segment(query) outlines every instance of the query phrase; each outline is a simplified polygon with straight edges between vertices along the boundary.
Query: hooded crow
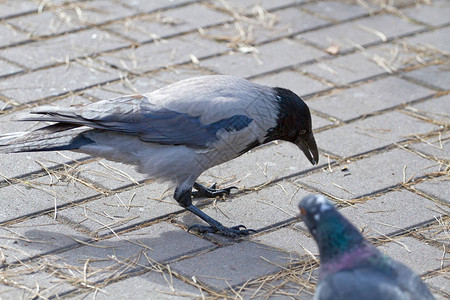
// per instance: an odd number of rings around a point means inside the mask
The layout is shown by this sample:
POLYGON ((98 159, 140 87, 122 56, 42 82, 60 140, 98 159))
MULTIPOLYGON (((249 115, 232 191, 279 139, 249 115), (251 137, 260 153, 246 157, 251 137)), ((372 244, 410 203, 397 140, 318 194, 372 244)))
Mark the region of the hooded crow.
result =
POLYGON ((253 83, 245 79, 224 75, 213 75, 186 79, 149 93, 121 97, 97 102, 83 106, 65 108, 53 107, 39 107, 19 119, 25 121, 43 121, 56 123, 33 131, 8 134, 0 136, 0 152, 6 153, 39 151, 72 150, 136 166, 138 171, 160 180, 170 182, 175 185, 174 199, 182 206, 207 222, 210 226, 193 225, 199 232, 216 232, 226 236, 246 235, 252 232, 241 225, 227 228, 204 213, 192 204, 192 195, 212 197, 227 194, 235 187, 216 189, 214 185, 208 188, 196 183, 196 179, 207 169, 233 159, 258 146, 276 140, 284 140, 296 144, 312 164, 317 164, 319 158, 317 146, 313 135, 310 111, 302 99, 290 90, 277 87, 273 88, 253 83), (191 192, 194 187, 197 191, 191 192))

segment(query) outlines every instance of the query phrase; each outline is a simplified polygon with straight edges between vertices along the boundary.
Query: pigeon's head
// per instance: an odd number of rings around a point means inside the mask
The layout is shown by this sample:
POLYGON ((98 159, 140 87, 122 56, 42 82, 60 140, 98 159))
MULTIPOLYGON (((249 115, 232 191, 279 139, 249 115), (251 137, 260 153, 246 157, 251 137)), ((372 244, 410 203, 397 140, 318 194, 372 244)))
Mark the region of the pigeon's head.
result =
POLYGON ((278 110, 277 126, 268 131, 266 142, 279 139, 291 142, 298 146, 313 165, 318 163, 319 158, 319 154, 315 139, 313 134, 311 116, 309 109, 305 102, 293 92, 287 89, 277 87, 273 88, 277 100, 278 110))
POLYGON ((312 235, 316 238, 318 224, 323 221, 328 211, 334 211, 335 209, 334 204, 322 195, 310 195, 303 198, 299 203, 300 215, 302 219, 305 223, 312 235))
POLYGON ((364 240, 358 229, 354 227, 351 223, 340 214, 331 201, 321 195, 310 195, 303 198, 299 204, 300 213, 301 217, 316 241, 319 247, 320 254, 322 261, 326 261, 351 249, 361 244, 364 240))

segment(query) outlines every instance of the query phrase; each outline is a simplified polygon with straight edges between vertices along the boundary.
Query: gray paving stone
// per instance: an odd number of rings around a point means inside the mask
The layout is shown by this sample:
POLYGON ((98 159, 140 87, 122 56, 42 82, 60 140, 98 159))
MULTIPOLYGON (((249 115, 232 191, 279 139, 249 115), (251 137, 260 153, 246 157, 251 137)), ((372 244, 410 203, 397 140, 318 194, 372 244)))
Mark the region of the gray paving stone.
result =
POLYGON ((288 70, 278 73, 272 74, 254 79, 251 81, 261 84, 274 87, 277 86, 287 88, 291 90, 300 96, 308 95, 331 87, 319 81, 310 78, 298 72, 288 70))
POLYGON ((319 27, 329 23, 329 22, 314 16, 306 13, 298 7, 293 7, 273 12, 279 17, 279 21, 276 23, 275 28, 285 28, 291 34, 312 30, 319 27))
POLYGON ((220 73, 244 77, 254 76, 285 67, 291 66, 308 61, 323 55, 321 52, 313 48, 291 40, 285 39, 257 47, 259 53, 253 54, 232 53, 231 55, 224 55, 200 61, 200 65, 220 73))
MULTIPOLYGON (((303 3, 307 1, 303 0, 280 0, 276 1, 266 0, 249 0, 245 1, 237 0, 229 0, 226 2, 239 12, 242 13, 252 14, 256 13, 256 8, 261 7, 267 10, 273 10, 284 7, 290 5, 294 6, 303 3)), ((221 8, 225 8, 222 1, 217 0, 208 0, 217 7, 221 8)))
POLYGON ((7 269, 1 273, 3 283, 4 282, 10 285, 10 290, 6 289, 6 294, 2 293, 0 286, 0 295, 1 299, 32 299, 36 297, 44 299, 48 299, 51 297, 58 299, 60 295, 74 289, 74 287, 67 282, 44 271, 45 267, 27 263, 27 265, 12 269, 7 269))
POLYGON ((117 231, 142 223, 149 220, 154 220, 170 213, 178 212, 183 210, 172 197, 172 193, 163 194, 167 187, 163 184, 150 183, 143 186, 83 204, 78 205, 59 211, 58 216, 71 223, 71 226, 93 237, 113 234, 117 231))
POLYGON ((11 17, 26 13, 31 13, 29 12, 37 11, 38 7, 38 4, 34 3, 31 1, 18 1, 20 2, 13 0, 5 0, 0 3, 0 19, 7 18, 11 18, 11 17))
POLYGON ((15 29, 8 24, 4 23, 0 23, 0 36, 2 37, 0 40, 0 47, 2 47, 10 45, 15 43, 22 42, 28 39, 27 35, 15 29))
MULTIPOLYGON (((0 59, 0 78, 4 76, 11 75, 15 74, 23 70, 23 69, 6 61, 0 59)), ((1 54, 1 49, 0 52, 1 54)))
MULTIPOLYGON (((254 187, 265 184, 271 181, 300 172, 305 172, 310 169, 314 168, 303 154, 299 148, 291 143, 279 141, 280 142, 254 149, 239 157, 223 164, 212 168, 206 171, 200 176, 199 180, 211 184, 215 182, 222 186, 227 185, 235 185, 241 189, 254 187)), ((319 162, 323 163, 326 161, 326 157, 320 155, 319 162)))
POLYGON ((450 180, 447 178, 437 178, 431 181, 425 181, 418 184, 414 186, 414 188, 431 196, 439 200, 447 203, 450 204, 450 180))
POLYGON ((405 110, 414 113, 426 117, 431 120, 435 120, 444 124, 450 124, 450 95, 446 95, 438 98, 433 98, 424 102, 405 107, 405 110))
POLYGON ((450 221, 447 219, 441 217, 437 219, 437 223, 431 225, 423 228, 416 229, 416 232, 424 237, 437 243, 441 245, 441 247, 445 246, 448 249, 450 246, 450 232, 449 227, 450 221))
POLYGON ((394 77, 388 77, 352 88, 333 92, 332 93, 309 101, 308 104, 311 108, 342 120, 350 120, 371 113, 413 101, 433 94, 432 90, 416 85, 404 80, 394 77))
POLYGON ((366 79, 378 75, 386 73, 386 70, 380 67, 372 60, 366 57, 362 53, 358 52, 357 53, 344 56, 341 56, 331 60, 323 60, 315 64, 298 68, 302 71, 311 73, 321 78, 324 78, 332 82, 340 84, 345 84, 366 79))
POLYGON ((412 33, 423 28, 423 27, 406 21, 396 16, 386 14, 383 14, 368 18, 361 19, 311 32, 298 35, 297 37, 313 43, 325 49, 332 45, 337 45, 343 50, 347 50, 353 48, 356 43, 363 46, 373 43, 382 43, 384 38, 388 39, 401 36, 408 33, 412 33))
POLYGON ((287 227, 289 228, 284 228, 265 234, 254 237, 251 239, 257 242, 280 249, 287 252, 293 252, 299 255, 308 255, 312 254, 318 256, 319 251, 315 242, 312 237, 309 237, 297 230, 287 227))
POLYGON ((439 127, 430 123, 417 119, 397 111, 392 111, 386 113, 357 121, 346 125, 334 128, 318 133, 316 136, 317 143, 321 149, 325 149, 326 152, 338 155, 343 157, 347 157, 368 152, 372 150, 402 141, 416 135, 423 134, 439 129, 439 127), (347 137, 345 143, 342 143, 342 137, 347 137), (364 142, 360 141, 364 138, 364 142))
MULTIPOLYGON (((241 224, 245 225, 249 229, 259 230, 277 223, 284 222, 296 216, 298 212, 297 201, 292 198, 299 199, 309 194, 306 190, 299 189, 293 184, 286 182, 282 182, 258 191, 225 199, 225 201, 217 200, 215 204, 202 209, 207 214, 227 226, 235 226, 241 224)), ((191 214, 187 214, 177 219, 187 227, 195 224, 199 224, 203 221, 191 214)))
MULTIPOLYGON (((146 300, 150 298, 155 299, 174 299, 178 300, 185 299, 194 299, 202 296, 198 288, 188 284, 173 276, 155 271, 151 271, 142 275, 130 278, 107 286, 102 288, 102 293, 95 293, 95 299, 108 299, 115 298, 115 295, 120 295, 120 298, 126 298, 140 300, 146 300)), ((93 292, 84 296, 88 299, 91 299, 94 294, 93 292)), ((204 290, 203 295, 207 294, 204 290)))
POLYGON ((195 33, 171 39, 164 41, 160 41, 156 43, 148 44, 142 46, 134 49, 127 49, 116 52, 102 54, 99 59, 122 69, 135 73, 141 73, 173 65, 191 62, 191 55, 195 56, 198 60, 224 51, 228 48, 225 45, 214 42, 207 39, 201 38, 199 34, 195 33))
POLYGON ((159 10, 170 8, 194 2, 198 2, 198 0, 174 0, 170 1, 148 0, 118 0, 119 3, 125 6, 130 7, 142 12, 148 12, 146 13, 153 12, 159 10))
POLYGON ((42 70, 18 76, 11 77, 4 80, 0 81, 0 93, 9 98, 21 104, 27 103, 49 97, 65 94, 69 92, 84 89, 102 83, 118 79, 120 76, 119 72, 90 60, 81 60, 76 62, 71 62, 69 66, 65 65, 49 69, 42 70))
POLYGON ((449 23, 450 7, 448 1, 444 0, 436 0, 427 4, 418 2, 414 6, 401 10, 405 15, 417 21, 425 23, 429 25, 436 26, 441 26, 449 23))
POLYGON ((106 160, 105 158, 88 164, 84 164, 76 169, 77 176, 78 176, 94 183, 95 185, 108 190, 114 190, 126 187, 126 186, 135 185, 146 180, 150 179, 148 175, 140 173, 136 170, 134 166, 124 164, 106 160))
POLYGON ((414 37, 407 39, 408 44, 415 45, 423 45, 428 46, 427 48, 433 49, 433 47, 448 54, 450 51, 450 27, 446 27, 442 28, 429 32, 415 35, 414 37))
POLYGON ((4 262, 9 264, 38 256, 42 256, 48 253, 54 252, 67 247, 74 247, 78 245, 78 241, 87 241, 87 236, 68 227, 61 224, 47 216, 41 216, 18 223, 9 225, 0 225, 0 247, 5 258, 4 262))
POLYGON ((214 10, 202 5, 194 3, 194 4, 159 12, 149 15, 145 15, 123 20, 109 25, 104 28, 112 31, 132 39, 140 43, 159 38, 165 38, 172 35, 195 30, 204 27, 222 23, 231 20, 230 16, 214 10))
POLYGON ((90 283, 98 281, 103 281, 109 278, 124 275, 128 272, 139 270, 143 268, 152 269, 155 261, 163 264, 177 258, 196 253, 214 247, 214 245, 166 222, 162 222, 109 239, 87 245, 58 254, 52 256, 54 270, 58 273, 64 274, 68 280, 87 282, 90 283))
POLYGON ((296 179, 294 178, 295 182, 308 185, 339 198, 349 199, 350 198, 355 198, 387 188, 403 182, 405 177, 407 181, 410 177, 413 179, 435 170, 430 170, 430 161, 412 153, 400 149, 396 149, 391 151, 375 155, 346 165, 348 171, 341 171, 342 166, 337 166, 332 168, 333 172, 328 169, 318 173, 296 179))
POLYGON ((35 180, 25 181, 22 183, 0 188, 0 192, 2 195, 3 208, 0 214, 0 222, 4 222, 13 219, 30 214, 36 213, 43 210, 52 210, 57 206, 67 204, 79 200, 94 196, 99 195, 97 191, 78 182, 71 180, 58 180, 53 177, 45 176, 35 180))
POLYGON ((423 82, 429 85, 437 88, 443 90, 450 90, 450 63, 439 65, 434 65, 427 67, 415 70, 404 74, 405 77, 414 79, 420 82, 423 82))
POLYGON ((64 33, 65 32, 82 28, 83 26, 78 22, 78 18, 73 18, 63 14, 58 14, 50 10, 47 10, 40 13, 27 15, 7 20, 6 23, 12 25, 27 33, 30 37, 34 38, 38 37, 64 33))
POLYGON ((422 197, 408 191, 403 190, 390 192, 374 199, 368 200, 364 203, 359 204, 341 209, 340 212, 356 226, 363 230, 365 236, 374 237, 379 237, 383 235, 388 235, 403 229, 408 229, 422 223, 433 219, 439 217, 438 208, 434 202, 422 197))
POLYGON ((450 138, 450 134, 445 134, 439 135, 429 139, 417 144, 412 144, 410 147, 418 151, 434 158, 439 161, 440 160, 449 160, 450 138))
MULTIPOLYGON (((436 288, 436 289, 441 291, 445 294, 450 295, 450 278, 448 274, 445 274, 441 275, 426 279, 425 282, 432 287, 436 288)), ((442 297, 442 299, 446 299, 444 298, 442 297)))
POLYGON ((138 93, 147 93, 168 85, 180 80, 197 76, 208 75, 207 73, 187 67, 178 67, 168 70, 163 70, 159 72, 130 79, 122 80, 119 82, 100 86, 86 91, 84 95, 86 97, 93 97, 100 100, 118 97, 138 93))
POLYGON ((318 2, 312 2, 301 7, 305 9, 312 12, 337 21, 341 21, 363 16, 369 12, 360 6, 353 4, 344 2, 324 1, 318 2))
POLYGON ((247 241, 225 247, 219 248, 214 251, 176 262, 171 264, 171 269, 181 274, 191 278, 195 276, 196 280, 214 288, 220 290, 239 285, 256 278, 282 270, 280 266, 289 262, 289 258, 286 254, 274 248, 247 241), (216 265, 220 265, 219 269, 216 265))
POLYGON ((39 41, 12 48, 7 48, 0 51, 0 56, 16 62, 30 69, 35 69, 50 65, 57 63, 63 63, 75 58, 92 56, 92 54, 100 52, 127 46, 131 43, 108 33, 94 28, 68 35, 64 35, 56 38, 39 41))
MULTIPOLYGON (((419 275, 432 270, 440 269, 441 265, 442 250, 431 246, 422 241, 420 241, 410 237, 402 237, 379 247, 378 248, 385 253, 396 260, 397 260, 406 265, 419 275)), ((449 264, 444 262, 444 266, 449 264)))

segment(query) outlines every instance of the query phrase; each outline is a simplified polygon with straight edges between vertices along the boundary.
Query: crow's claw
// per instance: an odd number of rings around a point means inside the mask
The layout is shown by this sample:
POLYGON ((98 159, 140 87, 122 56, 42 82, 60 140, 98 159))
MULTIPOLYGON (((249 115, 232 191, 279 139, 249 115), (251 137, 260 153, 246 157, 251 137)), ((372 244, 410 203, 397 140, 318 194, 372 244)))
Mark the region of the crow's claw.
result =
POLYGON ((197 225, 193 225, 188 228, 188 232, 193 229, 200 233, 216 233, 220 234, 224 236, 235 238, 235 237, 248 235, 252 233, 256 233, 256 231, 252 229, 246 229, 245 225, 241 225, 230 227, 220 226, 217 228, 211 226, 207 226, 201 225, 195 224, 197 225))
POLYGON ((238 188, 234 186, 226 188, 221 189, 217 189, 216 187, 216 183, 215 183, 209 187, 206 187, 201 184, 195 182, 194 187, 197 191, 192 192, 193 197, 201 197, 216 198, 214 197, 225 195, 229 195, 232 189, 238 189, 238 188))

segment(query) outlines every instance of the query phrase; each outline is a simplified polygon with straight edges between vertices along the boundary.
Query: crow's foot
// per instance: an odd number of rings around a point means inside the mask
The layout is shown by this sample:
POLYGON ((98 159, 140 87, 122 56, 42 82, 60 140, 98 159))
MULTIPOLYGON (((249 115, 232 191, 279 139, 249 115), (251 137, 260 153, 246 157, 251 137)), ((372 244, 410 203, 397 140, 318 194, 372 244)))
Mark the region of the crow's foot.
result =
POLYGON ((201 233, 216 233, 220 234, 224 236, 235 238, 235 237, 248 235, 252 233, 256 233, 256 231, 252 229, 246 229, 245 225, 241 225, 230 227, 226 227, 222 225, 217 227, 210 226, 196 225, 193 225, 188 228, 188 232, 194 229, 198 232, 201 233))
POLYGON ((220 189, 216 189, 216 183, 209 187, 205 187, 204 185, 198 183, 194 183, 194 187, 197 191, 192 192, 192 196, 197 197, 203 197, 214 198, 218 196, 227 195, 229 195, 232 189, 238 189, 238 188, 234 186, 226 188, 220 189))

